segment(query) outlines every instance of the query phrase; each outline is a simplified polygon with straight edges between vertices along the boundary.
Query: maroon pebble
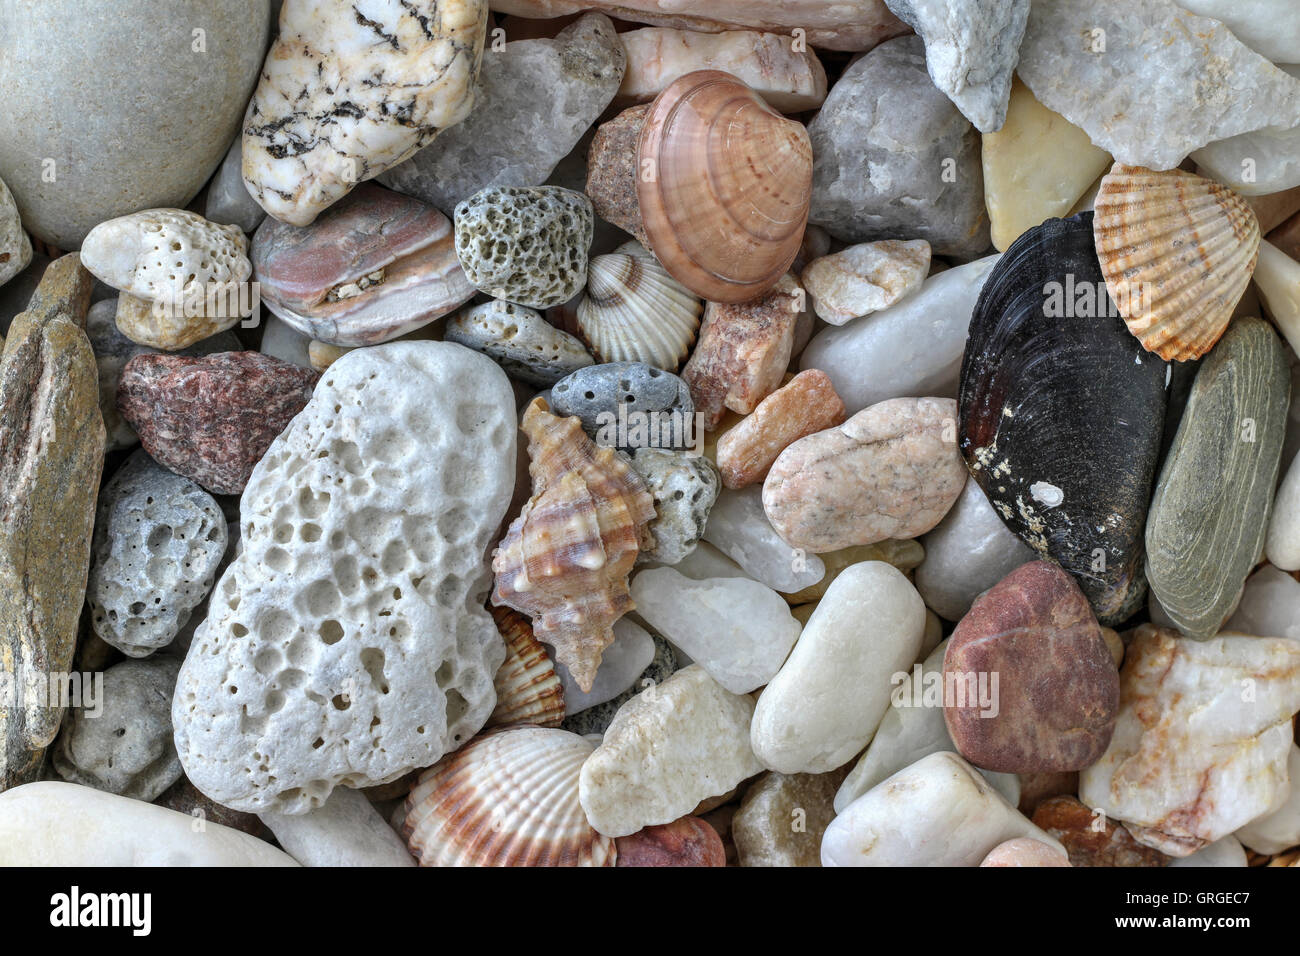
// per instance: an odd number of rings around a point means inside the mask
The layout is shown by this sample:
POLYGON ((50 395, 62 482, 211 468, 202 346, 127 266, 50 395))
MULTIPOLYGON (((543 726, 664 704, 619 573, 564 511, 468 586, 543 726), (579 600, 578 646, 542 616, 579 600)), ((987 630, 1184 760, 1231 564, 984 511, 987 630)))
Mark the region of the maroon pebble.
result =
POLYGON ((617 838, 617 867, 726 867, 726 853, 717 831, 706 822, 697 817, 687 816, 668 824, 648 827, 628 836, 617 838))

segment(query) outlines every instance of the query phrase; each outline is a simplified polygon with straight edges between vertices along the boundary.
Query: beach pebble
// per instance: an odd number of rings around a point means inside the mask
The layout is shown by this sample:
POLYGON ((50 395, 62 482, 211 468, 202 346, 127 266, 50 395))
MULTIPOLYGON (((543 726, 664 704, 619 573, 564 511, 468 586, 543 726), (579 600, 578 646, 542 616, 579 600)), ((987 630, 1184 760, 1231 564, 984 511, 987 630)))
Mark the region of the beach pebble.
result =
POLYGON ((71 709, 52 753, 53 768, 64 780, 148 802, 157 798, 181 777, 181 765, 174 745, 170 712, 172 695, 180 662, 174 659, 160 656, 146 661, 123 661, 104 670, 100 698, 92 708, 83 693, 83 707, 71 709))
POLYGON ((312 338, 304 334, 273 314, 263 312, 263 332, 260 351, 265 355, 305 368, 312 368, 309 349, 312 338))
POLYGON ((1032 838, 1020 837, 1005 842, 992 849, 979 866, 984 867, 1067 867, 1071 865, 1068 859, 1062 857, 1058 850, 1048 844, 1032 838))
POLYGON ((688 667, 637 695, 621 707, 606 732, 603 741, 582 766, 579 788, 580 802, 592 826, 606 836, 627 836, 649 825, 669 823, 693 811, 701 801, 726 792, 763 769, 750 748, 748 729, 755 705, 749 696, 730 694, 698 666, 688 667))
POLYGON ((570 301, 586 285, 588 257, 593 237, 593 216, 591 203, 584 195, 559 187, 488 187, 460 203, 455 210, 455 244, 459 261, 470 283, 488 295, 533 308, 546 308, 570 301))
POLYGON ((1234 836, 1244 846, 1258 853, 1269 855, 1278 853, 1300 844, 1300 748, 1293 743, 1287 759, 1288 788, 1284 788, 1283 794, 1267 812, 1236 831, 1234 836))
MULTIPOLYGON (((561 728, 580 735, 603 735, 622 705, 639 694, 665 681, 680 668, 675 653, 667 641, 657 635, 649 635, 653 649, 650 663, 636 676, 627 688, 615 696, 601 703, 591 705, 566 717, 561 728)), ((624 618, 614 623, 614 629, 617 643, 620 634, 627 631, 619 626, 633 623, 624 618)), ((593 684, 592 693, 600 686, 601 673, 598 669, 597 683, 593 684)), ((556 665, 563 681, 567 672, 561 670, 562 665, 556 665)), ((569 698, 566 691, 566 704, 569 698)))
POLYGON ((977 866, 992 850, 1008 840, 1023 837, 1037 840, 1065 854, 1059 843, 1024 817, 981 777, 979 773, 957 754, 942 751, 925 757, 897 773, 846 807, 828 826, 821 846, 822 866, 977 866))
POLYGON ((743 695, 764 686, 778 672, 802 630, 780 595, 760 583, 742 578, 692 580, 667 567, 643 570, 632 579, 631 592, 639 615, 654 629, 687 654, 729 692, 743 695))
POLYGON ((304 813, 293 815, 273 810, 259 814, 261 820, 271 831, 282 848, 302 865, 313 867, 414 867, 416 863, 403 841, 387 823, 362 792, 340 786, 334 790, 322 806, 304 813))
POLYGON ((850 415, 889 398, 925 395, 955 398, 970 317, 981 289, 998 256, 991 256, 932 275, 915 293, 866 319, 817 331, 799 357, 800 369, 820 369, 827 374, 850 415))
POLYGON ((1033 560, 1035 554, 1022 540, 1005 526, 974 479, 968 478, 961 494, 952 508, 936 526, 920 540, 926 557, 916 569, 915 585, 928 606, 941 617, 954 622, 959 621, 977 597, 1019 566, 1033 560))
POLYGON ((1248 578, 1236 610, 1224 626, 1226 630, 1265 637, 1283 637, 1300 641, 1300 581, 1276 567, 1265 565, 1248 578))
MULTIPOLYGON (((1195 151, 1192 156, 1202 174, 1209 175, 1246 197, 1264 197, 1300 187, 1300 125, 1285 129, 1268 127, 1215 141, 1195 151)), ((1296 78, 1300 78, 1300 64, 1280 65, 1283 71, 1296 78)), ((1266 232, 1270 229, 1261 215, 1261 230, 1266 232)))
POLYGON ((535 310, 500 300, 494 300, 465 310, 447 321, 444 340, 464 345, 489 356, 514 378, 537 387, 549 386, 579 369, 592 365, 594 360, 579 340, 547 323, 535 310))
POLYGON ((816 259, 804 267, 800 279, 819 318, 836 326, 883 309, 914 291, 929 274, 930 248, 926 241, 883 240, 851 246, 837 253, 816 259))
POLYGON ((154 0, 124 0, 107 11, 91 11, 79 0, 54 0, 6 17, 0 85, 7 95, 0 141, 0 176, 13 191, 29 233, 60 249, 77 249, 92 226, 143 209, 186 206, 214 171, 239 127, 263 62, 271 23, 268 0, 178 0, 160 7, 154 0), (193 48, 201 36, 202 53, 193 48))
POLYGON ((649 241, 644 229, 637 193, 637 145, 650 105, 630 107, 596 128, 588 156, 587 177, 584 193, 590 198, 596 215, 632 236, 645 247, 649 241))
POLYGON ((725 487, 739 489, 762 480, 781 452, 798 439, 843 423, 846 411, 828 376, 819 370, 811 369, 800 373, 761 401, 753 412, 723 434, 717 442, 717 463, 725 487))
POLYGON ((925 625, 925 606, 903 574, 888 564, 872 561, 851 566, 838 576, 817 606, 788 659, 760 695, 750 731, 754 750, 766 768, 784 773, 822 773, 842 766, 866 747, 889 706, 893 674, 906 671, 917 658, 925 625))
POLYGON ((610 19, 599 13, 585 15, 562 29, 553 39, 525 39, 485 49, 472 111, 463 121, 440 134, 435 148, 423 149, 377 177, 385 185, 448 211, 487 186, 537 186, 545 183, 555 168, 571 151, 613 98, 624 76, 626 55, 610 19))
MULTIPOLYGON (((818 555, 826 570, 825 575, 817 582, 796 592, 784 592, 783 596, 793 605, 815 603, 823 597, 833 581, 848 567, 866 561, 882 561, 897 568, 910 578, 911 573, 924 558, 924 552, 917 541, 908 539, 887 539, 870 545, 856 546, 818 555)), ((931 645, 938 644, 936 639, 931 645)))
POLYGON ((1086 133, 1057 113, 1042 105, 1018 78, 1012 86, 1006 120, 999 130, 983 134, 981 154, 985 204, 990 218, 992 243, 997 250, 1003 251, 1022 234, 1049 218, 1066 216, 1088 189, 1112 165, 1111 157, 1105 150, 1093 145, 1086 133))
POLYGON ((699 817, 687 816, 671 823, 646 827, 632 835, 618 837, 616 841, 618 856, 616 865, 620 867, 722 867, 726 865, 726 854, 722 840, 715 829, 699 817))
POLYGON ((762 487, 755 485, 738 491, 722 490, 711 509, 703 537, 736 563, 753 579, 779 592, 795 593, 824 579, 826 571, 825 564, 817 555, 805 553, 788 545, 771 525, 763 512, 762 487))
POLYGON ((222 303, 212 309, 212 314, 192 314, 122 292, 116 301, 114 320, 118 331, 132 342, 156 350, 171 352, 182 352, 200 342, 216 336, 242 322, 244 307, 240 302, 241 296, 245 304, 251 304, 251 293, 231 289, 228 298, 221 298, 222 303))
POLYGON ((944 701, 944 718, 959 753, 976 766, 1005 773, 1028 773, 1079 770, 1096 762, 1109 743, 1119 708, 1119 677, 1088 600, 1070 575, 1051 562, 1034 561, 1017 568, 976 600, 950 637, 943 664, 944 685, 956 688, 955 699, 944 701))
POLYGON ((759 402, 779 387, 790 360, 795 324, 805 295, 792 276, 787 275, 764 297, 740 304, 707 303, 696 347, 682 371, 682 378, 690 389, 696 411, 703 414, 705 429, 716 429, 726 409, 742 414, 751 413, 759 402))
POLYGON ((820 553, 892 538, 910 538, 933 529, 957 500, 968 478, 956 441, 957 403, 949 398, 892 399, 863 410, 840 426, 803 438, 787 447, 773 465, 763 485, 763 509, 776 530, 790 546, 820 553))
POLYGON ((1267 531, 1265 550, 1268 560, 1277 567, 1287 570, 1300 570, 1300 453, 1285 465, 1285 473, 1277 490, 1267 531))
POLYGON ((716 469, 707 458, 653 448, 637 448, 632 454, 632 465, 643 479, 654 501, 656 516, 648 526, 655 543, 652 548, 642 549, 637 558, 639 563, 650 561, 665 565, 676 564, 697 546, 705 529, 711 509, 719 492, 720 480, 716 469))
POLYGON ((198 357, 190 357, 147 353, 132 358, 124 367, 118 389, 117 407, 124 420, 136 430, 144 447, 158 463, 218 494, 241 494, 252 471, 276 436, 308 402, 319 374, 255 352, 227 352, 198 357))
POLYGON ((204 825, 210 822, 241 831, 255 837, 264 837, 270 835, 256 815, 244 813, 224 807, 204 795, 183 775, 179 780, 153 802, 157 805, 189 816, 204 825))
POLYGON ((810 220, 846 243, 886 239, 926 239, 936 254, 967 258, 982 254, 989 246, 987 215, 984 208, 978 133, 944 94, 935 88, 926 70, 924 45, 920 37, 908 36, 884 42, 851 65, 831 89, 823 107, 808 127, 815 159, 810 220))
POLYGON ((1187 0, 1181 0, 1179 6, 1193 13, 1220 21, 1230 29, 1234 36, 1267 59, 1280 64, 1300 64, 1300 21, 1291 15, 1295 10, 1287 0, 1187 0))
POLYGON ((584 430, 601 444, 612 445, 628 451, 649 443, 652 436, 649 428, 634 430, 631 426, 644 415, 647 427, 651 421, 657 423, 659 438, 667 432, 671 439, 666 447, 687 446, 687 439, 693 438, 694 407, 687 385, 677 375, 640 362, 616 362, 584 367, 567 376, 552 387, 548 401, 554 414, 561 416, 578 416, 582 421, 584 430), (618 425, 621 414, 627 426, 620 431, 618 425))
POLYGON ((1248 867, 1248 861, 1245 851, 1240 843, 1233 836, 1228 836, 1214 842, 1186 857, 1171 860, 1167 866, 1174 867, 1248 867))
POLYGON ((253 234, 266 217, 266 213, 249 192, 242 178, 242 134, 233 140, 220 166, 209 183, 203 215, 210 223, 236 225, 243 233, 253 234))
POLYGON ((103 640, 132 657, 143 657, 170 643, 214 585, 215 572, 227 546, 226 520, 215 500, 194 482, 164 469, 141 450, 132 455, 105 486, 100 495, 87 595, 94 632, 103 640))
POLYGON ((732 820, 731 833, 737 849, 739 865, 749 867, 817 867, 821 865, 820 848, 824 831, 835 815, 832 800, 840 774, 786 774, 768 772, 750 786, 732 820))
POLYGON ((801 50, 792 36, 746 30, 729 30, 715 34, 658 27, 649 27, 619 34, 627 53, 627 71, 617 95, 624 101, 648 102, 679 77, 698 70, 719 70, 737 77, 780 113, 795 113, 818 108, 827 97, 827 76, 817 55, 805 46, 801 50))
POLYGON ((673 567, 679 573, 694 580, 700 580, 717 577, 735 577, 744 578, 748 576, 742 568, 722 552, 706 541, 702 541, 695 549, 673 567))
POLYGON ((1260 243, 1256 268, 1252 280, 1267 313, 1290 346, 1293 353, 1300 349, 1300 262, 1292 258, 1265 239, 1260 243))
POLYGON ((319 213, 358 186, 428 145, 443 130, 465 120, 475 105, 475 85, 483 52, 488 14, 484 0, 420 0, 368 9, 370 15, 317 0, 283 0, 278 33, 245 116, 242 150, 244 179, 250 193, 272 217, 295 226, 308 226, 319 213))
POLYGON ((614 699, 633 686, 653 661, 656 651, 655 641, 645 629, 625 616, 613 624, 614 642, 604 649, 592 688, 584 693, 577 685, 563 663, 555 662, 555 672, 562 682, 566 716, 577 714, 597 705, 614 699))
POLYGON ((1270 811, 1287 788, 1286 764, 1292 743, 1291 717, 1300 709, 1300 642, 1225 633, 1207 642, 1181 639, 1175 631, 1142 624, 1128 645, 1121 675, 1121 709, 1111 744, 1097 763, 1081 772, 1079 796, 1083 802, 1125 823, 1138 841, 1171 856, 1186 856, 1270 811))
POLYGON ((354 350, 330 367, 309 403, 258 461, 240 503, 241 551, 218 582, 207 619, 197 632, 178 681, 173 717, 178 749, 188 777, 207 794, 238 810, 301 813, 322 806, 335 786, 375 786, 430 764, 469 739, 485 723, 495 704, 493 676, 505 658, 504 643, 482 604, 487 588, 485 553, 510 500, 515 474, 516 407, 507 379, 494 362, 449 342, 405 342, 354 350))
POLYGON ((0 866, 115 867, 154 866, 236 867, 251 866, 298 866, 288 854, 249 834, 215 823, 196 824, 197 817, 148 803, 65 782, 38 782, 0 792, 0 866))
POLYGON ((1071 795, 1062 795, 1043 800, 1033 812, 1032 821, 1061 843, 1068 853, 1071 865, 1078 867, 1149 867, 1166 865, 1169 858, 1155 849, 1137 842, 1124 826, 1107 818, 1105 814, 1090 808, 1071 795))
POLYGON ((11 192, 0 178, 0 285, 3 285, 23 271, 32 260, 33 248, 24 228, 11 192))
POLYGON ((927 69, 934 83, 980 131, 987 132, 1001 128, 1006 114, 1009 91, 1030 6, 1030 0, 885 0, 890 11, 914 28, 924 41, 927 69))

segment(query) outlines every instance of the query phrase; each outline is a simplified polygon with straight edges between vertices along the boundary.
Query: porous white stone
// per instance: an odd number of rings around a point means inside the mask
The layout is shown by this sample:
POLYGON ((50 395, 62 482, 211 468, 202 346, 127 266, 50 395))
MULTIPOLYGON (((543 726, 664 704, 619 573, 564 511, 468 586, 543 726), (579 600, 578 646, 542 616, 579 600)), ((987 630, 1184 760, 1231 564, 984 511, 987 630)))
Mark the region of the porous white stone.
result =
MULTIPOLYGON (((81 247, 81 264, 107 285, 137 297, 180 311, 201 308, 210 295, 226 284, 245 282, 253 270, 248 255, 248 240, 238 227, 217 225, 196 214, 178 209, 151 209, 110 220, 93 227, 81 247)), ((231 315, 226 329, 238 321, 239 315, 231 315)))
POLYGON ((1300 641, 1225 633, 1208 641, 1186 640, 1173 630, 1141 625, 1127 648, 1121 675, 1121 707, 1111 742, 1100 760, 1080 773, 1079 800, 1124 823, 1137 840, 1170 856, 1186 856, 1268 812, 1287 790, 1287 759, 1294 739, 1290 719, 1300 708, 1300 641))
POLYGON ((572 678, 564 664, 558 661, 554 662, 555 671, 563 686, 566 716, 575 714, 613 699, 632 687, 654 658, 656 650, 654 640, 646 630, 625 616, 613 623, 614 643, 604 649, 591 691, 583 692, 572 678))
POLYGON ((1300 83, 1248 48, 1220 22, 1191 14, 1168 0, 1055 0, 1032 5, 1016 71, 1038 100, 1084 130, 1119 162, 1162 170, 1176 167, 1188 154, 1211 142, 1267 127, 1289 128, 1300 124, 1300 83))
POLYGON ((721 486, 720 476, 716 468, 707 458, 659 448, 643 447, 630 452, 633 466, 643 479, 654 501, 656 515, 648 527, 655 544, 638 555, 638 562, 652 561, 673 566, 691 553, 698 545, 721 486))
POLYGON ((284 0, 279 30, 244 118, 243 177, 251 195, 275 218, 296 226, 308 226, 321 211, 365 181, 410 157, 445 129, 467 118, 474 105, 474 88, 483 51, 488 13, 486 0, 415 0, 344 7, 329 0, 284 0))
POLYGON ((760 695, 750 730, 753 751, 767 768, 784 773, 824 773, 846 764, 867 745, 889 706, 893 675, 909 670, 917 656, 925 628, 925 607, 920 597, 902 573, 886 562, 868 561, 848 567, 834 580, 814 611, 788 659, 760 695))
POLYGON ((1030 0, 884 0, 892 13, 914 28, 925 41, 927 69, 932 80, 980 131, 989 132, 1000 128, 1005 118, 1012 77, 1030 6, 1030 0))
POLYGON ((799 636, 800 628, 784 599, 772 589, 746 578, 718 578, 695 581, 667 567, 642 571, 631 581, 631 593, 639 615, 656 631, 686 653, 728 691, 737 694, 748 693, 766 684, 779 670, 799 636))
POLYGON ((30 240, 22 226, 21 219, 12 195, 2 178, 0 181, 0 286, 24 270, 31 261, 33 251, 30 240))
POLYGON ((580 368, 593 365, 594 360, 579 340, 550 324, 536 310, 495 299, 490 302, 472 306, 449 319, 445 328, 444 339, 482 352, 497 362, 513 378, 538 387, 551 385, 580 368))
POLYGON ((155 462, 142 448, 128 459, 102 490, 97 514, 87 594, 93 630, 103 640, 132 657, 143 657, 171 642, 215 584, 215 572, 227 547, 227 525, 216 499, 191 480, 172 473, 155 462))
POLYGON ((206 821, 197 827, 195 817, 141 801, 66 782, 35 782, 0 793, 0 866, 86 867, 181 866, 298 866, 289 855, 242 831, 206 821))
POLYGON ((1234 835, 1241 844, 1258 853, 1270 855, 1278 853, 1300 844, 1300 747, 1292 743, 1287 761, 1288 786, 1281 788, 1281 795, 1267 812, 1236 831, 1234 835))
POLYGON ((1248 578, 1236 610, 1224 626, 1226 630, 1266 637, 1283 637, 1300 641, 1300 581, 1276 567, 1265 565, 1248 578))
POLYGON ((486 357, 454 344, 419 341, 387 344, 350 351, 327 369, 307 406, 274 442, 254 470, 241 500, 241 551, 219 581, 181 672, 173 710, 177 747, 189 778, 210 797, 237 810, 300 813, 321 806, 335 785, 365 787, 391 781, 414 768, 429 766, 480 728, 496 703, 492 677, 504 659, 504 644, 483 604, 487 589, 485 553, 504 515, 515 482, 516 428, 513 393, 503 372, 486 357))
POLYGON ((748 576, 776 591, 793 593, 815 584, 825 576, 825 564, 818 556, 792 548, 781 539, 766 517, 762 503, 762 484, 756 484, 741 490, 723 489, 717 496, 704 531, 704 539, 711 543, 739 565, 748 576))
POLYGON ((259 814, 260 819, 273 833, 283 849, 302 865, 312 867, 415 867, 415 861, 402 841, 363 793, 344 787, 335 789, 323 806, 303 814, 291 815, 276 811, 267 811, 259 814))
POLYGON ((818 368, 827 374, 850 415, 886 399, 910 396, 955 397, 971 313, 988 273, 1000 257, 995 255, 947 270, 927 279, 915 293, 883 310, 840 327, 827 328, 813 336, 800 358, 800 369, 818 368))
POLYGON ((181 777, 183 771, 174 746, 170 713, 172 696, 180 661, 160 656, 145 661, 125 660, 105 669, 99 699, 91 702, 83 687, 82 707, 70 709, 51 757, 54 769, 65 780, 150 803, 181 777))
POLYGON ((631 699, 621 707, 604 734, 603 741, 582 766, 579 785, 580 802, 592 826, 607 837, 627 836, 647 826, 668 823, 688 814, 705 799, 727 793, 744 780, 761 772, 763 767, 749 747, 749 725, 755 704, 749 696, 731 694, 713 680, 703 668, 693 664, 631 699))
POLYGON ((928 607, 947 620, 957 622, 966 613, 977 596, 995 584, 1017 567, 1034 559, 1034 554, 1020 538, 1006 527, 975 480, 967 480, 958 501, 937 526, 920 539, 925 551, 925 558, 915 571, 914 583, 928 607))
POLYGON ((939 752, 925 757, 892 776, 846 807, 829 825, 822 840, 822 866, 977 866, 993 848, 1011 838, 1028 837, 1044 842, 1066 856, 1059 842, 1029 821, 988 784, 972 766, 955 753, 939 752))

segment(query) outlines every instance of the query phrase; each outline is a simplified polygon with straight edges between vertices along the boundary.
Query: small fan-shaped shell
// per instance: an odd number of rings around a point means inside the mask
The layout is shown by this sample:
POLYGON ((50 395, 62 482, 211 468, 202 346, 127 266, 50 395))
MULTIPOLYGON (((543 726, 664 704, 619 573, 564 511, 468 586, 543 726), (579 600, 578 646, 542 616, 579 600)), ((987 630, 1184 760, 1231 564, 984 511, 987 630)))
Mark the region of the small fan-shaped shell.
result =
POLYGON ((1147 350, 1167 360, 1191 360, 1206 354, 1221 337, 1254 271, 1260 240, 1259 222, 1250 206, 1227 186, 1176 169, 1162 172, 1116 164, 1102 181, 1095 205, 1094 240, 1108 291, 1129 328, 1147 350))
POLYGON ((493 678, 498 702, 485 726, 489 727, 514 723, 524 723, 547 727, 558 727, 565 716, 565 703, 562 683, 545 648, 535 637, 527 619, 521 614, 507 607, 493 607, 489 609, 506 645, 506 659, 493 678))
POLYGON ((704 70, 686 74, 669 85, 653 102, 638 143, 638 199, 650 248, 672 276, 706 300, 728 303, 744 302, 764 295, 790 270, 802 242, 811 201, 813 156, 806 127, 777 113, 742 82, 724 71, 704 70))
POLYGON ((612 623, 634 607, 626 581, 640 549, 653 544, 648 525, 655 516, 654 504, 642 478, 616 450, 595 445, 585 433, 577 417, 562 418, 549 414, 545 401, 538 398, 526 408, 521 427, 528 437, 533 494, 511 525, 492 558, 496 582, 491 603, 511 607, 530 616, 536 637, 554 647, 556 656, 584 692, 590 690, 604 649, 613 642, 612 623))
POLYGON ((579 773, 595 744, 564 730, 524 726, 506 728, 480 735, 421 774, 406 800, 403 830, 409 848, 423 866, 615 866, 617 854, 615 842, 592 829, 579 801, 579 773))
POLYGON ((660 263, 648 255, 615 253, 595 257, 589 264, 587 289, 578 306, 577 319, 581 333, 601 362, 639 361, 668 371, 675 371, 689 352, 698 332, 703 306, 702 301, 674 279, 660 263))

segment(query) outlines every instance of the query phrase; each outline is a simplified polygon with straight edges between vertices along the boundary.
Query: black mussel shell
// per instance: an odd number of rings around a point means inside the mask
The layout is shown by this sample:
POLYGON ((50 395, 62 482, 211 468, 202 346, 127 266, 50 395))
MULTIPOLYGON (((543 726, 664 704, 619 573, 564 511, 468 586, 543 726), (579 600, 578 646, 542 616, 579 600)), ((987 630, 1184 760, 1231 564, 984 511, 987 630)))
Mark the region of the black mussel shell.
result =
POLYGON ((1050 219, 1016 239, 990 273, 973 311, 963 360, 959 396, 959 442, 968 467, 1005 524, 1042 556, 1058 563, 1075 577, 1103 624, 1121 623, 1139 607, 1146 589, 1142 570, 1144 526, 1161 444, 1170 372, 1169 364, 1144 349, 1127 329, 1107 291, 1095 251, 1091 212, 1066 219, 1050 219))

